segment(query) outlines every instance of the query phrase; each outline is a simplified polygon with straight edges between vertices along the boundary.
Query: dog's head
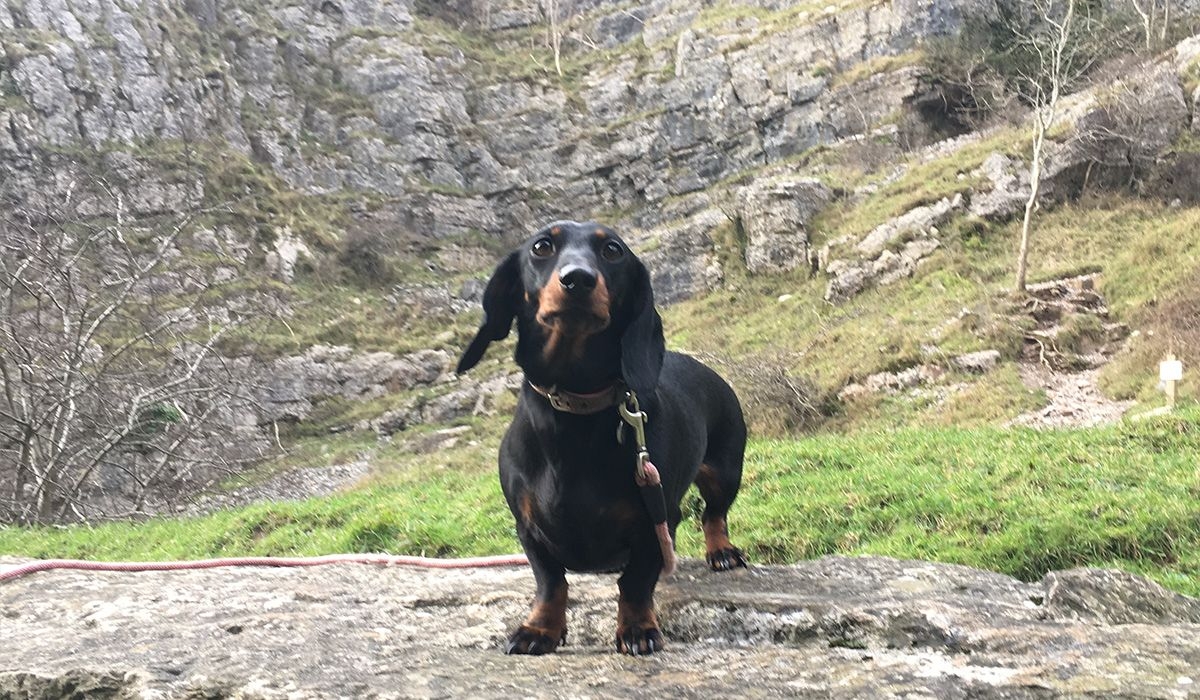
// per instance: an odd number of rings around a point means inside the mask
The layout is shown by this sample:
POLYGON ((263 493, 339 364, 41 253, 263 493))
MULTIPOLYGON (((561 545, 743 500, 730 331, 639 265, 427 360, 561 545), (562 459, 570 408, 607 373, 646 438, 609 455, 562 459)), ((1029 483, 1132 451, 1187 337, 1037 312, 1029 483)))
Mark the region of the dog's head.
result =
POLYGON ((507 337, 515 318, 519 332, 515 359, 532 383, 575 391, 593 391, 619 378, 637 393, 649 395, 656 387, 665 351, 660 317, 655 309, 649 275, 645 267, 612 229, 592 222, 561 221, 550 224, 524 242, 498 265, 486 287, 483 300, 485 316, 481 327, 459 361, 457 372, 465 372, 477 364, 491 342, 507 337))

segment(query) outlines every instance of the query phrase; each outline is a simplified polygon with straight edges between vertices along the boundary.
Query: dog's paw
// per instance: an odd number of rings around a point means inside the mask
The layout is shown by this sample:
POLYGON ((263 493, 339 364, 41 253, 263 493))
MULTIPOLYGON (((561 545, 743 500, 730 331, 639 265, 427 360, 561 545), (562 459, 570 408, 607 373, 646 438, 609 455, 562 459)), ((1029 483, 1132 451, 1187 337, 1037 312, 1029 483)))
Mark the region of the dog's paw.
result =
POLYGON ((618 629, 616 637, 616 647, 619 652, 636 656, 649 654, 665 649, 663 637, 659 629, 655 627, 647 628, 632 626, 622 629, 618 629))
POLYGON ((522 625, 509 636, 505 650, 506 654, 517 654, 540 655, 554 652, 561 645, 566 643, 566 632, 565 628, 558 635, 548 630, 534 628, 522 625))
POLYGON ((706 560, 713 571, 726 571, 740 567, 745 568, 748 566, 744 555, 740 549, 731 546, 707 553, 706 560))

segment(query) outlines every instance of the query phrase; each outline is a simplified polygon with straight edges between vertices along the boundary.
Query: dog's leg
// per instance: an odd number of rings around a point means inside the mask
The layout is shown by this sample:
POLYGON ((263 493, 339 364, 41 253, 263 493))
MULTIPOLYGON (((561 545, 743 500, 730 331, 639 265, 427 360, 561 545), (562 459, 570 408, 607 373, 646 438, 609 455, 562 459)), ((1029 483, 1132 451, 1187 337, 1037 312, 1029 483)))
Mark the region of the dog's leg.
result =
POLYGON ((726 518, 740 485, 741 469, 741 458, 733 464, 713 460, 719 467, 706 462, 700 467, 695 483, 705 503, 705 508, 701 516, 702 529, 706 544, 706 560, 711 568, 717 572, 747 566, 744 554, 730 542, 726 518))
POLYGON ((618 581, 619 593, 616 641, 618 651, 632 655, 649 654, 663 649, 665 645, 653 607, 653 594, 663 563, 657 541, 652 538, 640 540, 645 546, 632 550, 630 559, 618 581))
POLYGON ((539 655, 553 652, 567 640, 566 613, 568 590, 564 567, 550 556, 538 543, 530 538, 522 537, 525 551, 536 579, 537 591, 532 609, 526 620, 509 637, 505 653, 539 655))

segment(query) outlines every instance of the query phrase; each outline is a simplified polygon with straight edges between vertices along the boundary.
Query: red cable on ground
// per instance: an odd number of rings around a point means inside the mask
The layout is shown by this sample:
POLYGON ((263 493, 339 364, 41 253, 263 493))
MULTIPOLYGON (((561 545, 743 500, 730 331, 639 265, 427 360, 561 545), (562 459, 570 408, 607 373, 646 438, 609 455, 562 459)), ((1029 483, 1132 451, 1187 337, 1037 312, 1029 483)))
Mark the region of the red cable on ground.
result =
POLYGON ((148 562, 106 562, 60 559, 32 561, 0 571, 0 582, 16 579, 41 571, 61 569, 72 570, 131 572, 152 571, 170 571, 242 566, 291 567, 305 567, 345 563, 352 563, 444 569, 514 566, 528 565, 525 555, 502 555, 456 559, 441 559, 417 556, 376 554, 334 554, 314 557, 237 557, 184 561, 148 562))

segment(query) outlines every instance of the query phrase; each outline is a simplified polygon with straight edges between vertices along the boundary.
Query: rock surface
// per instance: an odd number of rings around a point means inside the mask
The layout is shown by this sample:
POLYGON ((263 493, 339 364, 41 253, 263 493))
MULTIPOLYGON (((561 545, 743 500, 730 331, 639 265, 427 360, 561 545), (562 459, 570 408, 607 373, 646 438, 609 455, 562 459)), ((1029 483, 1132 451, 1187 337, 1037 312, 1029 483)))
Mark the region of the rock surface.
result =
POLYGON ((753 273, 787 271, 810 262, 810 239, 807 228, 813 217, 833 199, 833 192, 819 180, 808 178, 799 180, 754 184, 743 188, 738 194, 739 214, 746 235, 745 260, 747 269, 753 273))
MULTIPOLYGON (((16 199, 50 201, 74 185, 67 168, 74 154, 105 153, 115 187, 130 183, 129 205, 137 214, 182 210, 201 201, 204 188, 186 187, 167 166, 178 147, 209 141, 215 163, 248 158, 306 196, 365 191, 400 204, 403 228, 435 240, 472 232, 506 236, 563 215, 625 209, 651 216, 666 199, 697 192, 734 174, 863 132, 907 108, 921 77, 912 66, 834 81, 867 61, 909 52, 924 38, 947 35, 961 28, 967 15, 990 16, 995 0, 912 0, 884 3, 835 2, 821 8, 796 0, 747 2, 754 18, 724 17, 685 0, 559 2, 566 58, 585 67, 584 74, 561 81, 546 68, 544 3, 531 1, 430 3, 413 0, 169 2, 28 0, 0 5, 0 26, 7 34, 0 106, 0 152, 11 175, 0 190, 16 199)), ((277 260, 278 275, 288 276, 288 264, 277 260)))
POLYGON ((499 648, 509 626, 523 618, 532 591, 533 577, 524 569, 427 570, 348 565, 303 569, 222 569, 164 573, 47 572, 0 585, 0 697, 203 697, 207 698, 416 697, 952 697, 1036 698, 1073 696, 1184 698, 1200 693, 1200 601, 1173 594, 1141 578, 1119 572, 1082 570, 1052 573, 1036 584, 959 566, 868 557, 822 559, 788 567, 762 567, 716 575, 692 560, 659 588, 658 605, 669 649, 646 659, 620 656, 610 648, 616 608, 613 576, 571 575, 570 645, 548 657, 506 657, 499 648))

